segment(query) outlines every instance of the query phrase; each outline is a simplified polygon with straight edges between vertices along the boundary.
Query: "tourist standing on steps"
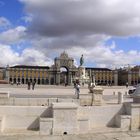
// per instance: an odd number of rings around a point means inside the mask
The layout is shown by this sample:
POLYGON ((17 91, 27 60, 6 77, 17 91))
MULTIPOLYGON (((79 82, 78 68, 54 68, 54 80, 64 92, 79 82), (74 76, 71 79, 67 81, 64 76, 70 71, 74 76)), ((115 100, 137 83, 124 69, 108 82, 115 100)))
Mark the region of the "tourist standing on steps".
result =
POLYGON ((32 90, 34 90, 35 84, 36 83, 35 80, 32 82, 32 90))
POLYGON ((77 99, 79 99, 80 88, 80 84, 78 83, 76 83, 75 90, 75 94, 77 95, 77 99))

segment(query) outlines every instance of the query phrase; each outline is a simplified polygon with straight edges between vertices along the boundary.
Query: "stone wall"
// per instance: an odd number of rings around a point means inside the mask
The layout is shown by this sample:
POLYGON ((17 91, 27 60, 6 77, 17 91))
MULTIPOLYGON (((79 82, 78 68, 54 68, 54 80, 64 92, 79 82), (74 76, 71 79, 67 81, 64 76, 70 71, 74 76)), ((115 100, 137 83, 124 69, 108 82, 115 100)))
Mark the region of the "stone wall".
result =
POLYGON ((2 119, 1 120, 1 129, 2 131, 8 129, 30 129, 28 130, 33 129, 39 129, 39 117, 45 115, 47 113, 48 115, 51 114, 47 112, 48 109, 48 108, 40 106, 41 107, 35 106, 36 107, 22 106, 0 106, 0 115, 2 119))
POLYGON ((68 99, 64 98, 66 99, 60 98, 15 98, 9 97, 11 98, 0 98, 0 105, 5 105, 20 106, 45 106, 43 105, 48 106, 50 105, 54 102, 71 102, 78 103, 78 100, 77 99, 67 98, 68 99))
MULTIPOLYGON (((120 105, 115 105, 117 106, 112 105, 104 106, 100 106, 82 107, 77 105, 73 103, 65 103, 61 102, 63 103, 54 103, 57 104, 62 104, 61 109, 55 106, 54 108, 46 106, 0 106, 0 116, 1 131, 9 129, 24 129, 39 130, 39 127, 46 123, 51 125, 53 120, 53 128, 49 129, 51 135, 52 129, 53 129, 53 133, 57 134, 61 133, 57 131, 63 130, 61 132, 62 135, 65 131, 70 134, 77 133, 86 133, 94 128, 99 127, 113 126, 115 125, 115 121, 114 119, 115 115, 119 113, 120 111, 122 106, 120 105)), ((43 128, 40 129, 46 132, 43 128)), ((46 125, 42 126, 46 128, 46 125)))
POLYGON ((116 115, 121 114, 121 113, 123 110, 122 105, 105 105, 103 106, 96 106, 84 107, 80 107, 78 108, 79 112, 79 114, 83 114, 86 118, 88 117, 89 119, 90 129, 93 129, 99 127, 97 128, 102 127, 112 127, 116 126, 116 121, 115 119, 116 115))
POLYGON ((60 102, 58 103, 54 103, 53 102, 51 106, 0 106, 0 124, 1 132, 5 131, 6 130, 12 130, 16 129, 17 130, 21 129, 26 130, 37 130, 42 134, 49 135, 54 134, 52 135, 74 134, 80 134, 87 133, 91 132, 97 128, 103 128, 110 127, 112 128, 117 127, 121 129, 119 130, 126 131, 132 130, 134 131, 139 130, 140 126, 140 104, 127 103, 121 104, 114 104, 98 106, 79 106, 79 105, 72 102, 60 102))
POLYGON ((131 130, 134 131, 138 131, 140 128, 140 104, 131 104, 131 130))

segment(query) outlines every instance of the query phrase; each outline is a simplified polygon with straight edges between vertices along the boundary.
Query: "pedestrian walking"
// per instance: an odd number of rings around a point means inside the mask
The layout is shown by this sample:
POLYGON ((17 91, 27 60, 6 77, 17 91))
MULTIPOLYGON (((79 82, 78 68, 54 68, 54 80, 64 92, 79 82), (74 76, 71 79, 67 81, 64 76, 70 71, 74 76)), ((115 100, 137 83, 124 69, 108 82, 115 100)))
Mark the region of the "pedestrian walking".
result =
POLYGON ((36 83, 35 79, 32 83, 32 89, 33 91, 36 83))
POLYGON ((81 86, 77 83, 75 87, 75 94, 77 95, 77 99, 79 99, 80 87, 81 86))
POLYGON ((28 81, 27 85, 28 83, 28 90, 30 90, 31 82, 32 81, 28 81))
POLYGON ((126 82, 126 88, 128 88, 128 82, 126 82))

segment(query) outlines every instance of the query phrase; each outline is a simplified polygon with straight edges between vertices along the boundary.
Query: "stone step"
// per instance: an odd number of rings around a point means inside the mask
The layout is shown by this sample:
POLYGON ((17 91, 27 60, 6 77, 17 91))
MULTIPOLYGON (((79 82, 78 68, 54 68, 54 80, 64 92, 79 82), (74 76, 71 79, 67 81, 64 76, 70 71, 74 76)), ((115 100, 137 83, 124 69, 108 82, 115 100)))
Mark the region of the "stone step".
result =
POLYGON ((117 115, 116 118, 116 126, 120 128, 124 131, 129 131, 130 129, 130 125, 131 121, 130 123, 131 119, 131 115, 117 115))

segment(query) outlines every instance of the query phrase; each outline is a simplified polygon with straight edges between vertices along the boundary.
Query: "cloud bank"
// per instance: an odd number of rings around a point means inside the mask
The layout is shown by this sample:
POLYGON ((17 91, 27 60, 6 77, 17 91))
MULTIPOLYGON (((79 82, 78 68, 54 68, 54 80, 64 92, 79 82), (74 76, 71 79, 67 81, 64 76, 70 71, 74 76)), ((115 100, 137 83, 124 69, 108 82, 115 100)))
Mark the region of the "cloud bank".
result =
MULTIPOLYGON (((24 41, 31 42, 31 48, 38 52, 41 59, 40 64, 46 64, 45 61, 49 59, 49 60, 54 58, 56 54, 59 55, 63 50, 67 51, 70 55, 78 60, 82 53, 84 54, 87 64, 90 63, 94 66, 113 67, 130 64, 138 63, 138 60, 140 60, 140 52, 136 49, 130 50, 126 52, 122 49, 123 50, 118 50, 114 42, 112 45, 106 45, 106 42, 113 37, 124 38, 134 37, 140 35, 140 4, 139 0, 87 0, 18 0, 24 4, 24 9, 26 16, 22 18, 29 23, 27 27, 21 26, 16 27, 5 31, 0 34, 0 39, 1 43, 6 45, 10 45, 14 43, 18 43, 24 41)), ((33 61, 37 63, 36 58, 37 57, 35 54, 33 61)), ((22 55, 24 54, 27 50, 23 50, 22 55)), ((24 63, 22 60, 18 63, 24 63)), ((0 25, 2 25, 1 21, 0 25)))
POLYGON ((50 66, 52 64, 52 60, 49 58, 48 58, 41 52, 32 48, 30 48, 24 49, 22 53, 21 54, 14 51, 13 50, 11 47, 11 46, 0 44, 0 53, 1 51, 0 56, 1 59, 0 64, 1 66, 12 65, 22 64, 23 65, 45 65, 50 66))
POLYGON ((72 35, 83 35, 104 34, 114 36, 129 36, 138 35, 140 32, 140 5, 139 0, 106 0, 108 1, 102 0, 58 0, 19 0, 23 2, 24 2, 26 7, 26 11, 31 14, 35 15, 30 30, 33 32, 50 37, 56 37, 72 35))

